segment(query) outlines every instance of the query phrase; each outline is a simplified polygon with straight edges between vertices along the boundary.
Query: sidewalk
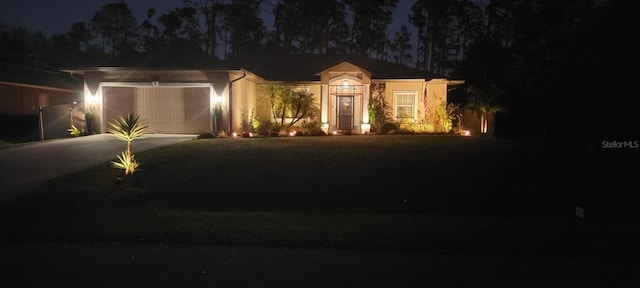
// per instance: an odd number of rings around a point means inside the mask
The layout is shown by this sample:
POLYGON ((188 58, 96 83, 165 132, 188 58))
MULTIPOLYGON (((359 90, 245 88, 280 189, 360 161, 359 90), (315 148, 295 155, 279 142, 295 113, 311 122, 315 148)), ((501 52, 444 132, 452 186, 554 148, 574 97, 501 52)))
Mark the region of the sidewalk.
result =
POLYGON ((330 250, 302 250, 247 247, 166 244, 118 243, 6 243, 0 243, 0 281, 2 287, 156 287, 317 287, 562 287, 639 287, 639 264, 620 260, 601 259, 525 258, 478 255, 439 255, 415 253, 373 252, 330 250))

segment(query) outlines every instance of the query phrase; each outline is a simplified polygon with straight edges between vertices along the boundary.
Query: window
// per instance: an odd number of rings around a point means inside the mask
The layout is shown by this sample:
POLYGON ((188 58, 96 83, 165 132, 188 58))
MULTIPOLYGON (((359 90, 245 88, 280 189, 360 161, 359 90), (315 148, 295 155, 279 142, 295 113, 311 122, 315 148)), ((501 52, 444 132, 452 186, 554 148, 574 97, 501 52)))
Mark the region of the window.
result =
POLYGON ((414 119, 415 113, 415 107, 416 107, 415 103, 416 99, 417 91, 406 91, 398 92, 394 91, 393 96, 394 94, 394 114, 396 119, 414 119))

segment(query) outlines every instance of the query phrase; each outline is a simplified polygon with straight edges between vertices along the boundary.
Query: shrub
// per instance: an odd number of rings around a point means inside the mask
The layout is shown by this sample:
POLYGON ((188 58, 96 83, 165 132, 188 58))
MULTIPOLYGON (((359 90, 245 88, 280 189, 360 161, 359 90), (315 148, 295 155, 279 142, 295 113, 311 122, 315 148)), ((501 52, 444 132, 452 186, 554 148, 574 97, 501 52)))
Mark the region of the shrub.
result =
POLYGON ((214 135, 216 134, 214 134, 210 132, 205 132, 201 133, 197 138, 200 139, 208 139, 217 137, 214 135))
POLYGON ((435 131, 435 126, 433 123, 423 122, 420 122, 416 123, 400 123, 399 126, 399 130, 403 133, 420 133, 418 134, 434 133, 435 131))
POLYGON ((441 131, 447 133, 453 130, 453 120, 457 119, 455 112, 458 110, 460 105, 452 103, 443 102, 435 107, 435 114, 437 123, 440 127, 441 131))
POLYGON ((321 125, 319 121, 317 120, 312 120, 310 121, 304 121, 302 125, 302 130, 304 135, 317 136, 323 136, 327 134, 321 129, 321 125))
POLYGON ((394 134, 399 130, 399 126, 398 123, 386 122, 381 125, 379 130, 378 133, 383 134, 394 134))
POLYGON ((254 116, 253 110, 251 110, 251 113, 247 115, 246 113, 245 115, 245 111, 241 111, 241 115, 242 123, 241 122, 243 132, 250 133, 256 132, 254 129, 255 124, 256 120, 254 116))
POLYGON ((381 130, 381 128, 388 119, 391 118, 391 112, 389 108, 389 104, 385 100, 385 84, 371 84, 371 97, 369 101, 368 112, 369 110, 369 118, 374 130, 381 130))
POLYGON ((264 120, 257 117, 256 118, 254 122, 254 129, 258 135, 265 136, 266 136, 270 135, 274 126, 274 123, 269 120, 264 120))

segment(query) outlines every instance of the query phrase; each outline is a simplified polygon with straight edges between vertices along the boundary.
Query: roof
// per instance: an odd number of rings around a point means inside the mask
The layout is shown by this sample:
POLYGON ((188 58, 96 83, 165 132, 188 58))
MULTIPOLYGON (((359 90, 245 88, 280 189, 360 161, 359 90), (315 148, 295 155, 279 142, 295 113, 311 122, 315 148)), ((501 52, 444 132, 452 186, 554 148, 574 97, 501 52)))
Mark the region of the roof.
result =
POLYGON ((403 65, 375 59, 364 56, 344 54, 297 54, 289 55, 281 54, 270 57, 265 57, 253 59, 245 59, 241 66, 270 81, 319 81, 320 77, 319 73, 331 67, 339 64, 345 61, 370 71, 373 79, 422 79, 429 80, 437 78, 446 78, 446 77, 403 65))
POLYGON ((77 91, 83 89, 83 78, 78 75, 73 75, 59 71, 43 70, 14 64, 0 63, 0 81, 28 85, 47 87, 60 89, 77 91))
POLYGON ((167 45, 153 51, 113 58, 95 58, 76 63, 71 63, 62 70, 69 71, 81 71, 96 70, 96 68, 120 68, 133 69, 137 68, 150 69, 192 70, 240 70, 241 67, 236 66, 228 61, 220 60, 213 56, 205 53, 199 47, 195 47, 188 43, 176 43, 167 45))
POLYGON ((375 59, 365 56, 346 54, 288 54, 267 52, 251 57, 246 57, 233 61, 220 60, 203 52, 197 47, 192 47, 186 44, 169 45, 152 52, 139 54, 133 57, 125 57, 114 59, 95 59, 89 62, 75 64, 75 67, 62 69, 66 71, 81 71, 94 70, 98 68, 116 68, 131 69, 142 68, 146 69, 199 70, 247 70, 269 81, 320 81, 320 72, 345 61, 372 72, 372 79, 423 79, 428 80, 446 77, 403 65, 375 59))

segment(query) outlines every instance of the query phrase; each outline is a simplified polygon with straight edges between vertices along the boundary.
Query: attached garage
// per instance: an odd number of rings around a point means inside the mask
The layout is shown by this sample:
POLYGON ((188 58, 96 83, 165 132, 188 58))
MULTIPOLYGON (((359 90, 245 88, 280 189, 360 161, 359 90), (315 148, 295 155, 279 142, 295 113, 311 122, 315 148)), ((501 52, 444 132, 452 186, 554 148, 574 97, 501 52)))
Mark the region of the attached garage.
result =
POLYGON ((105 125, 120 115, 131 113, 138 114, 147 121, 148 125, 147 133, 197 134, 211 130, 210 99, 209 87, 103 87, 105 109, 104 113, 105 125))

